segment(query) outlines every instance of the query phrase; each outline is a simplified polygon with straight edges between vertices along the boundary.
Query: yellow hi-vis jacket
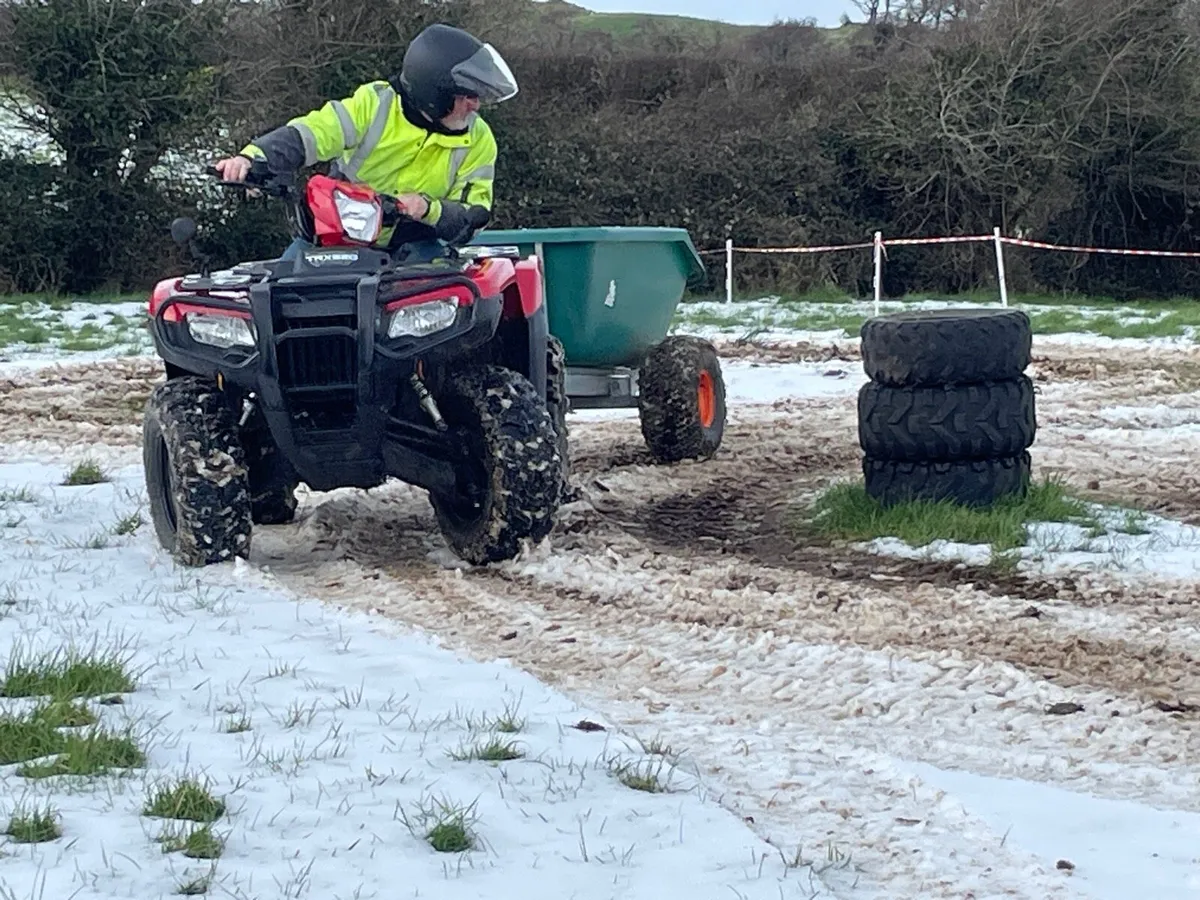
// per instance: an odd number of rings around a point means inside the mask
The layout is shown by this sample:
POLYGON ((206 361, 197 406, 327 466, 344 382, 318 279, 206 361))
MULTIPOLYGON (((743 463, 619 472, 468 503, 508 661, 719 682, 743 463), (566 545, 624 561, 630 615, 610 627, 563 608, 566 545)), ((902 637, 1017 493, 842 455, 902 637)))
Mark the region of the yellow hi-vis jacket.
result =
MULTIPOLYGON (((489 125, 476 114, 463 134, 445 134, 419 127, 405 115, 400 97, 387 81, 374 81, 359 86, 349 98, 329 101, 318 109, 298 117, 250 143, 240 153, 251 158, 265 158, 273 172, 290 172, 322 162, 333 161, 331 175, 395 196, 407 193, 423 194, 430 201, 428 214, 421 221, 427 228, 411 239, 436 237, 450 241, 464 240, 488 221, 492 207, 497 144, 489 125)), ((386 229, 376 243, 386 245, 394 229, 386 229)))

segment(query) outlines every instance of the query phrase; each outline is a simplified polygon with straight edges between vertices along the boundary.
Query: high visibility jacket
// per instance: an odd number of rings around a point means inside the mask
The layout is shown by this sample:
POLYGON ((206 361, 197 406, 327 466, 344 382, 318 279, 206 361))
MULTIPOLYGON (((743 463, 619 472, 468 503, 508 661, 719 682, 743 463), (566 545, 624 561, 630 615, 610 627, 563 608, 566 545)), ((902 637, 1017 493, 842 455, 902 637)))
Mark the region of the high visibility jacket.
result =
MULTIPOLYGON (((429 210, 422 223, 428 227, 406 239, 437 237, 446 240, 463 240, 488 221, 492 207, 497 144, 489 125, 476 114, 463 134, 448 134, 419 127, 405 115, 401 98, 387 81, 374 81, 359 86, 349 98, 329 101, 318 109, 298 117, 250 143, 240 152, 249 157, 265 157, 272 171, 289 172, 333 160, 331 175, 395 196, 406 193, 422 194, 430 201, 429 210)), ((387 229, 377 242, 383 246, 390 240, 392 229, 387 229)))

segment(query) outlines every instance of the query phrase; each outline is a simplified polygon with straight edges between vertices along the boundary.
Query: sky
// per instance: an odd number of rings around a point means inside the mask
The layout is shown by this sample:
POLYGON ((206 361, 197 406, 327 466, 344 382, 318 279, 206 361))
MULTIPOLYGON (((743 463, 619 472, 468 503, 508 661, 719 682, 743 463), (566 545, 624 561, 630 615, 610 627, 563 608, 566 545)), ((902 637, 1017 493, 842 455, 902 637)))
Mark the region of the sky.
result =
POLYGON ((577 5, 599 12, 641 12, 685 15, 740 24, 769 24, 776 19, 813 17, 819 26, 838 26, 843 12, 858 22, 863 17, 850 0, 760 0, 638 0, 571 0, 577 5))

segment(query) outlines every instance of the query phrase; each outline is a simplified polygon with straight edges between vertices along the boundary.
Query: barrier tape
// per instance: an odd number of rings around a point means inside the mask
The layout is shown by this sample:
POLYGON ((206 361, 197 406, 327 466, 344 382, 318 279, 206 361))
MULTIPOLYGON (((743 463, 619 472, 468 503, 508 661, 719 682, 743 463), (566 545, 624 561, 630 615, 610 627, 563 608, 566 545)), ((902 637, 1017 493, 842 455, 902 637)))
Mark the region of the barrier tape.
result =
MULTIPOLYGON (((1200 258, 1200 251, 1178 251, 1090 247, 1059 244, 1000 236, 1001 243, 1017 246, 1065 252, 1181 258, 1200 258)), ((731 249, 736 253, 777 254, 802 254, 874 248, 874 241, 852 244, 799 247, 752 248, 735 246, 731 249)), ((884 239, 880 242, 884 249, 890 246, 905 246, 978 242, 995 242, 995 235, 972 235, 939 237, 884 239)), ((698 250, 699 255, 726 254, 727 248, 698 250)))
POLYGON ((1176 251, 1112 248, 1102 248, 1059 245, 1023 239, 1001 237, 1001 242, 1014 245, 1042 249, 1058 250, 1067 252, 1166 257, 1200 258, 1200 252, 1192 251, 1176 251))

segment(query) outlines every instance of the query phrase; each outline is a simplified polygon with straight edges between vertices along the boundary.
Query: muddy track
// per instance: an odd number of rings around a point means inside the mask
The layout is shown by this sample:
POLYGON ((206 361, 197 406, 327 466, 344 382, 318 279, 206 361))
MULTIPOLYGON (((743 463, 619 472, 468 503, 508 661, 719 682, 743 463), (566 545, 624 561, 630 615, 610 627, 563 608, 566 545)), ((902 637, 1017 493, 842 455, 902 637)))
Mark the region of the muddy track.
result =
MULTIPOLYGON (((734 407, 724 450, 712 462, 653 466, 634 417, 572 421, 572 465, 584 499, 565 508, 550 544, 506 565, 462 570, 446 553, 424 493, 402 485, 306 497, 296 524, 256 530, 254 560, 299 591, 425 628, 473 656, 506 658, 640 730, 690 749, 685 759, 729 792, 723 800, 781 846, 830 844, 848 848, 855 864, 826 874, 827 883, 848 897, 961 897, 983 885, 991 895, 1066 897, 1062 876, 1039 870, 964 819, 955 819, 933 792, 913 785, 900 764, 906 759, 1049 782, 1110 796, 1200 810, 1200 593, 1193 584, 1160 578, 1131 582, 1092 573, 1045 577, 947 563, 878 557, 797 535, 793 512, 834 478, 858 476, 853 393, 734 407), (943 836, 948 852, 932 862, 897 816, 919 819, 943 836)), ((1064 347, 1037 360, 1039 432, 1033 453, 1038 474, 1060 474, 1077 490, 1200 520, 1200 435, 1196 353, 1064 347)), ((12 377, 0 385, 0 426, 13 439, 99 440, 135 448, 140 437, 140 405, 159 375, 154 363, 12 377)), ((823 351, 810 345, 793 357, 812 360, 823 351)))

